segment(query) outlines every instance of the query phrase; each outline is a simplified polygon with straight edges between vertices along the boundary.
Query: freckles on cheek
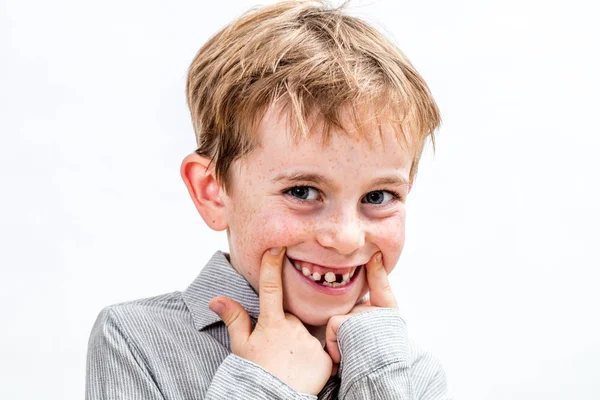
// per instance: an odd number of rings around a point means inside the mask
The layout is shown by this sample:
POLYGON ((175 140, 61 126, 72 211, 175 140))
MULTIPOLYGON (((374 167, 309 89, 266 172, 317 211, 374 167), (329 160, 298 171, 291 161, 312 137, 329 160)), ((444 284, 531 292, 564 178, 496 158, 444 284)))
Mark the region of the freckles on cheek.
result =
MULTIPOLYGON (((305 240, 308 232, 312 229, 307 220, 293 214, 287 209, 272 203, 268 206, 252 207, 246 205, 240 215, 235 216, 235 230, 233 226, 231 238, 239 259, 248 265, 259 265, 265 251, 271 248, 284 246, 291 247, 305 240)), ((254 275, 258 276, 258 272, 254 271, 254 275)))
POLYGON ((395 220, 395 221, 380 227, 378 239, 379 246, 382 250, 386 259, 386 269, 389 273, 394 267, 399 259, 403 249, 405 240, 405 229, 403 220, 395 220))
POLYGON ((310 234, 311 230, 310 224, 306 220, 290 214, 288 210, 281 210, 274 208, 260 216, 261 226, 257 228, 253 244, 253 252, 261 254, 269 248, 285 246, 289 248, 306 241, 310 234))
POLYGON ((261 236, 261 243, 270 247, 277 247, 293 245, 297 240, 298 237, 303 235, 303 231, 307 228, 297 221, 289 218, 289 215, 281 213, 270 213, 264 216, 264 221, 265 221, 261 236))

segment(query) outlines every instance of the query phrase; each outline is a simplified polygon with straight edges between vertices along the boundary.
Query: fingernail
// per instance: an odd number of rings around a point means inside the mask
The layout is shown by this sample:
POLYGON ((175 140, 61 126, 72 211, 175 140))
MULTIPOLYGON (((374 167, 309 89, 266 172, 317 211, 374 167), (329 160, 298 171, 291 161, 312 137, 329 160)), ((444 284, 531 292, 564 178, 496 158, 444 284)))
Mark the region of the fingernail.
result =
POLYGON ((218 300, 210 303, 209 304, 209 308, 214 312, 219 315, 221 315, 225 308, 225 304, 222 302, 218 300))
POLYGON ((376 255, 375 260, 377 263, 381 263, 382 259, 382 253, 380 252, 379 251, 376 255))
POLYGON ((278 255, 282 253, 281 252, 283 248, 279 247, 280 248, 272 248, 270 249, 270 253, 274 255, 278 255))

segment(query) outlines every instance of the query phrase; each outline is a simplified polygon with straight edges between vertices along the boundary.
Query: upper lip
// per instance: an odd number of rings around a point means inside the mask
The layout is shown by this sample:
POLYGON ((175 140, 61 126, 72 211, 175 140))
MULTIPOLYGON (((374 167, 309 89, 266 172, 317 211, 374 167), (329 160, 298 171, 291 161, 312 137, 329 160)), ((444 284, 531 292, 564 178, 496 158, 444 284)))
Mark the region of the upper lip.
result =
POLYGON ((340 269, 352 268, 364 265, 365 263, 350 264, 342 265, 338 265, 322 264, 302 259, 289 256, 287 257, 292 261, 298 261, 305 262, 321 266, 321 267, 331 269, 331 270, 340 269))

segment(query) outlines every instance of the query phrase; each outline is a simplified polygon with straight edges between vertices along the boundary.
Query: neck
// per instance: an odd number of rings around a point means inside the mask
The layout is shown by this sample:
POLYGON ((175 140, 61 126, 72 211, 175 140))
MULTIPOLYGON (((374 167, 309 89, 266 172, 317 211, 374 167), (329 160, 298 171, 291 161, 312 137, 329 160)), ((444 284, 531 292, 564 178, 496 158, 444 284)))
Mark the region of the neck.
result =
POLYGON ((304 324, 306 328, 312 336, 318 339, 325 348, 326 330, 326 326, 315 326, 304 324))

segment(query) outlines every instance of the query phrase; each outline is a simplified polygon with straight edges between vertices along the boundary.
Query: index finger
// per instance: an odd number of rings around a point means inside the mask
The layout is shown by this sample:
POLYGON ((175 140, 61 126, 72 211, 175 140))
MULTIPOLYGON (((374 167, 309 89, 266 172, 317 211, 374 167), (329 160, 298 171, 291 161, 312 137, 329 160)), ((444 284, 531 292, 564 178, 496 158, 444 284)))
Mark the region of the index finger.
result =
POLYGON ((262 259, 259 281, 259 297, 260 309, 259 320, 264 321, 282 320, 286 318, 283 309, 282 269, 283 260, 285 255, 286 247, 280 249, 279 254, 273 254, 272 252, 278 249, 271 249, 265 252, 262 259))
POLYGON ((370 292, 370 304, 377 307, 392 308, 398 308, 391 286, 389 282, 387 272, 384 267, 381 252, 377 252, 367 264, 367 279, 370 292))

